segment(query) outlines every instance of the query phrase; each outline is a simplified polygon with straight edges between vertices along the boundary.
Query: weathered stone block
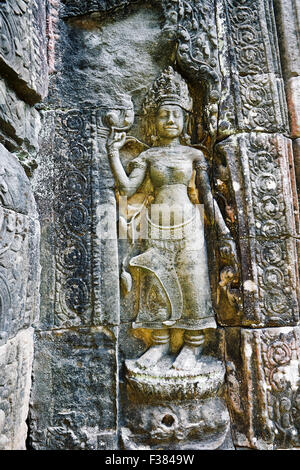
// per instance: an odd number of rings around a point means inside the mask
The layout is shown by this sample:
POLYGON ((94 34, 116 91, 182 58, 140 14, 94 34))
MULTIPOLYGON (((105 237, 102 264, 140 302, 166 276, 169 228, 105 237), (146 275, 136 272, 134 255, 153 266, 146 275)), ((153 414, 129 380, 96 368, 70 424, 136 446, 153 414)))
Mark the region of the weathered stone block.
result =
POLYGON ((16 150, 20 146, 38 149, 38 136, 40 129, 40 116, 38 112, 23 101, 19 99, 15 92, 9 89, 5 80, 0 80, 0 112, 1 134, 0 139, 8 146, 16 150))
POLYGON ((91 290, 91 272, 88 267, 91 261, 91 225, 92 221, 91 206, 91 174, 90 135, 88 131, 89 120, 82 112, 73 110, 67 112, 45 113, 43 121, 44 134, 41 143, 40 165, 35 176, 33 185, 39 208, 42 228, 44 235, 41 249, 42 275, 42 291, 48 293, 45 297, 45 303, 41 303, 41 325, 46 328, 50 326, 63 327, 91 324, 91 318, 92 306, 90 294, 91 290), (44 183, 47 188, 47 193, 43 187, 44 183))
POLYGON ((116 432, 117 414, 117 363, 115 349, 115 339, 114 332, 101 327, 81 328, 69 330, 37 331, 35 341, 34 383, 31 398, 30 425, 31 431, 30 436, 31 444, 34 449, 86 449, 93 450, 102 449, 106 444, 110 449, 113 444, 111 438, 103 440, 103 435, 112 435, 116 432))
POLYGON ((240 324, 252 326, 271 326, 296 325, 299 319, 297 303, 298 287, 298 273, 295 265, 297 258, 295 235, 298 218, 298 213, 294 204, 295 187, 290 184, 294 183, 293 172, 293 166, 290 162, 292 149, 290 140, 280 135, 254 134, 231 137, 218 145, 220 152, 225 154, 236 206, 235 213, 235 219, 238 226, 241 261, 241 278, 243 289, 244 316, 236 326, 240 324))
POLYGON ((220 55, 221 71, 224 76, 220 118, 223 123, 219 130, 220 137, 233 133, 235 129, 251 131, 267 130, 271 132, 286 132, 288 128, 288 123, 285 94, 280 65, 274 15, 272 5, 266 0, 247 0, 242 4, 236 0, 224 1, 219 6, 219 34, 221 39, 225 34, 225 41, 220 48, 220 55))
POLYGON ((125 7, 131 4, 137 3, 141 0, 89 0, 83 4, 83 3, 76 0, 66 0, 61 6, 61 15, 66 17, 71 16, 77 16, 94 13, 100 12, 104 12, 122 7, 125 7))
POLYGON ((228 393, 230 412, 232 420, 234 441, 235 445, 259 449, 296 448, 300 447, 299 434, 299 377, 299 353, 299 327, 286 328, 271 328, 254 330, 231 328, 226 328, 226 353, 228 393))
MULTIPOLYGON (((174 43, 170 45, 161 35, 161 8, 143 3, 139 8, 135 8, 124 12, 115 18, 111 12, 113 10, 107 1, 110 12, 102 17, 74 17, 57 23, 56 60, 56 68, 58 73, 53 78, 53 82, 48 99, 53 107, 62 109, 84 107, 114 109, 120 107, 126 108, 133 101, 136 111, 140 112, 141 101, 145 90, 161 71, 168 64, 175 49, 174 43), (160 52, 162 48, 166 51, 164 55, 160 52)), ((81 2, 75 6, 82 10, 86 10, 87 4, 81 2)))
POLYGON ((237 108, 241 105, 237 113, 238 121, 238 126, 240 130, 254 131, 285 132, 288 128, 284 90, 284 85, 283 80, 279 78, 274 74, 261 74, 257 75, 240 76, 236 87, 237 97, 236 95, 237 108))
POLYGON ((17 158, 12 154, 0 143, 0 168, 1 188, 0 186, 1 203, 2 207, 18 212, 18 213, 30 215, 35 214, 35 204, 29 181, 24 171, 17 158))
POLYGON ((0 208, 0 231, 1 235, 0 242, 0 332, 5 336, 13 336, 22 328, 32 326, 38 315, 39 299, 38 295, 39 289, 39 276, 40 272, 39 259, 39 224, 36 217, 35 207, 29 181, 23 169, 15 156, 11 154, 0 144, 0 196, 2 204, 0 208))
POLYGON ((227 409, 223 400, 218 397, 213 398, 208 398, 201 401, 193 400, 189 402, 168 403, 164 403, 152 405, 140 405, 139 408, 131 406, 127 407, 128 427, 122 427, 121 431, 122 447, 126 450, 152 450, 156 449, 161 450, 219 450, 217 449, 233 450, 229 427, 229 418, 227 409))
POLYGON ((299 31, 299 17, 300 10, 299 3, 294 0, 274 0, 275 11, 278 35, 278 39, 281 55, 281 61, 283 68, 284 75, 287 81, 291 77, 300 76, 300 60, 299 53, 300 43, 298 31, 299 31))
POLYGON ((293 154, 295 170, 296 184, 297 188, 297 192, 299 195, 300 187, 300 139, 295 139, 293 142, 293 154))
POLYGON ((8 340, 6 344, 0 346, 0 450, 25 450, 25 443, 27 436, 27 428, 26 421, 28 413, 31 382, 31 375, 33 355, 33 328, 21 331, 13 338, 8 340))
POLYGON ((173 330, 171 338, 171 352, 166 356, 151 371, 138 369, 135 365, 135 357, 143 353, 146 345, 151 344, 149 333, 146 329, 142 330, 131 330, 127 324, 121 326, 119 336, 119 359, 121 364, 127 358, 126 365, 121 368, 120 379, 121 406, 120 413, 122 426, 121 431, 122 446, 126 449, 172 449, 176 450, 195 449, 231 449, 230 423, 225 400, 225 392, 224 381, 225 369, 221 359, 224 353, 224 330, 206 330, 205 341, 198 366, 193 370, 188 372, 175 370, 170 367, 183 343, 183 330, 173 330))
POLYGON ((47 92, 48 81, 46 55, 46 37, 45 30, 46 26, 45 9, 45 2, 34 0, 9 0, 0 4, 1 31, 0 52, 0 59, 1 67, 8 79, 10 84, 25 101, 32 104, 44 98, 47 92))

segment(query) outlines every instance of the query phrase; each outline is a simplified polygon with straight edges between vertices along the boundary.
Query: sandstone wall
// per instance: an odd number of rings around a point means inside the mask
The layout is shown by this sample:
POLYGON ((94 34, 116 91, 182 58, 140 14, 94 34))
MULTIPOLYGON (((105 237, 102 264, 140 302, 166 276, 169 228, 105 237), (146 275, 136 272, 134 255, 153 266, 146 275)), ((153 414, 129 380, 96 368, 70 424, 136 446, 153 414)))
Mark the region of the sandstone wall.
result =
MULTIPOLYGON (((299 421, 299 219, 298 196, 300 172, 299 97, 299 8, 295 0, 152 0, 146 3, 138 0, 7 0, 0 2, 0 342, 0 449, 25 449, 25 440, 32 449, 231 449, 236 448, 269 449, 300 448, 299 421), (136 254, 127 240, 119 240, 120 206, 107 153, 107 144, 114 128, 127 132, 128 142, 121 155, 124 166, 146 148, 142 119, 142 101, 155 79, 168 66, 173 66, 188 84, 194 102, 192 146, 205 151, 213 193, 236 247, 238 266, 231 280, 224 275, 232 269, 219 253, 216 222, 206 234, 213 305, 218 329, 207 334, 204 352, 208 380, 201 387, 184 378, 171 383, 167 392, 163 381, 134 374, 127 364, 145 352, 152 341, 148 330, 131 328, 139 306, 139 279, 133 277, 131 291, 125 295, 120 285, 128 253, 136 254)), ((172 337, 172 354, 176 355, 182 345, 183 331, 179 329, 172 337)))

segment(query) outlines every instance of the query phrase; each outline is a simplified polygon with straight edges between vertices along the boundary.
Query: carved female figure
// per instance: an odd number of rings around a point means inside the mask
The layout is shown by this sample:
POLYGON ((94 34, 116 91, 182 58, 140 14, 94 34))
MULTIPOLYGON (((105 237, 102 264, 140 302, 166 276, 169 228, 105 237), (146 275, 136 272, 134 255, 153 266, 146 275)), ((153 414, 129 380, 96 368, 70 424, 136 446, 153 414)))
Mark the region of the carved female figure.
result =
POLYGON ((131 171, 128 176, 120 162, 119 149, 124 145, 126 134, 118 133, 108 144, 108 153, 112 170, 120 195, 132 196, 142 184, 146 177, 150 177, 154 190, 154 198, 147 212, 148 234, 148 249, 130 260, 130 266, 141 269, 146 275, 147 280, 134 327, 152 328, 153 345, 135 362, 137 366, 144 369, 154 366, 169 350, 170 328, 184 329, 184 344, 171 368, 185 370, 194 367, 204 339, 204 330, 208 328, 216 328, 215 316, 212 307, 204 229, 198 207, 190 200, 188 188, 195 169, 198 174, 199 188, 207 216, 215 221, 220 236, 230 240, 231 236, 212 194, 207 171, 208 167, 203 152, 186 144, 187 123, 193 106, 186 82, 169 66, 154 83, 145 100, 144 105, 148 136, 151 135, 154 144, 131 162, 131 171))

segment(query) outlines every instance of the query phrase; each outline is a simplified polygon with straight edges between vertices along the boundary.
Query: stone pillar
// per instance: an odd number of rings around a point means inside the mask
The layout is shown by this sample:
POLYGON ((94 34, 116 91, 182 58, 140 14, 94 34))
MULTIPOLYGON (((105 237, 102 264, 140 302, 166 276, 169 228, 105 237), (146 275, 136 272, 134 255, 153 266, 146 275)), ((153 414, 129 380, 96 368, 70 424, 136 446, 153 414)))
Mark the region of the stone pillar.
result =
MULTIPOLYGON (((297 247, 298 220, 298 208, 292 142, 287 136, 289 132, 287 109, 289 109, 291 127, 295 129, 293 123, 294 109, 293 98, 294 80, 286 82, 286 66, 285 61, 282 75, 272 2, 261 0, 240 3, 234 0, 224 2, 223 15, 220 15, 220 24, 227 29, 227 61, 224 53, 222 71, 229 79, 234 109, 230 127, 226 131, 227 135, 235 133, 216 145, 216 149, 223 157, 223 175, 226 167, 229 172, 235 210, 233 219, 237 225, 241 266, 242 311, 239 318, 223 321, 225 327, 228 394, 234 444, 239 447, 248 447, 258 449, 299 448, 298 412, 297 397, 299 390, 298 328, 299 320, 299 281, 297 247), (285 99, 284 84, 290 95, 285 99)), ((281 5, 280 22, 285 23, 286 5, 294 2, 274 2, 281 5)), ((279 36, 280 47, 287 47, 289 34, 286 29, 286 37, 279 36)), ((226 97, 221 108, 221 113, 226 111, 226 97)), ((292 49, 284 55, 288 62, 292 49)), ((217 181, 217 188, 222 189, 222 183, 217 181)))
POLYGON ((39 246, 40 227, 30 180, 33 171, 36 166, 36 154, 38 150, 38 136, 40 128, 40 116, 34 105, 46 96, 48 87, 46 47, 45 1, 27 0, 17 2, 8 0, 0 3, 1 36, 0 41, 0 232, 0 397, 0 449, 11 450, 25 450, 28 431, 27 426, 33 355, 33 326, 37 324, 39 313, 39 285, 40 279, 39 246))
MULTIPOLYGON (((97 201, 105 192, 100 192, 98 184, 102 156, 98 152, 97 133, 94 110, 86 109, 54 110, 44 112, 39 167, 35 175, 35 186, 42 227, 41 260, 42 269, 41 286, 41 318, 36 330, 36 351, 33 371, 35 379, 32 395, 30 445, 35 449, 90 449, 115 448, 117 411, 116 402, 117 381, 116 372, 116 345, 117 331, 113 324, 107 329, 102 321, 103 309, 99 310, 99 290, 102 294, 102 278, 110 276, 102 268, 107 252, 102 252, 102 246, 96 236, 99 230, 97 216, 97 201)), ((111 303, 112 310, 106 310, 114 316, 115 311, 111 303)), ((114 287, 112 297, 118 291, 114 287)))
POLYGON ((274 0, 274 3, 278 33, 280 53, 283 71, 289 113, 290 127, 290 136, 294 139, 300 136, 300 111, 299 107, 300 99, 299 93, 300 71, 300 64, 299 51, 300 47, 299 40, 299 19, 300 11, 299 2, 292 0, 274 0))

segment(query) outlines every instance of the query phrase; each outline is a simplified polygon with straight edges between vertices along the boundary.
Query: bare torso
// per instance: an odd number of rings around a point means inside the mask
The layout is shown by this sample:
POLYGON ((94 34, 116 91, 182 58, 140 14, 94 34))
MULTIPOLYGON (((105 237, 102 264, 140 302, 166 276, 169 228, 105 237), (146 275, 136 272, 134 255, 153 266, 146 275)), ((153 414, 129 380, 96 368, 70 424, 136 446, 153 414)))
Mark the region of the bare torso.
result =
POLYGON ((151 209, 151 218, 157 221, 157 214, 153 205, 165 205, 165 216, 161 221, 161 225, 175 225, 180 221, 184 222, 188 220, 193 216, 194 206, 188 195, 188 186, 193 175, 193 164, 200 152, 187 146, 177 145, 176 146, 160 147, 155 147, 148 151, 147 161, 150 178, 154 188, 154 199, 151 209))

